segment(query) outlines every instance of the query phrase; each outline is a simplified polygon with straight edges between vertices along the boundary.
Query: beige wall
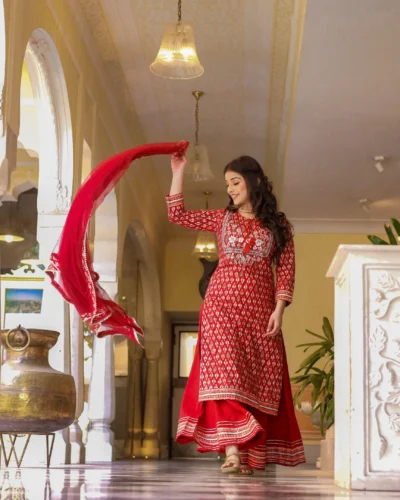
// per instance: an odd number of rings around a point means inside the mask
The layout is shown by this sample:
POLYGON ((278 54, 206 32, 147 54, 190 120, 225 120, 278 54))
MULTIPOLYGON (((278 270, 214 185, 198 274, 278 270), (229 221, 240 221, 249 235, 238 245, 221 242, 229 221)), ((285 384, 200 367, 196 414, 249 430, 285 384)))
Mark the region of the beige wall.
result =
MULTIPOLYGON (((296 282, 294 302, 287 310, 284 317, 284 336, 286 344, 289 367, 292 376, 305 355, 301 349, 297 349, 296 345, 308 341, 310 336, 306 333, 305 328, 317 332, 321 331, 322 320, 323 316, 327 316, 333 324, 334 292, 333 280, 326 278, 325 275, 336 251, 337 247, 341 244, 369 244, 366 236, 358 234, 297 234, 295 238, 296 258, 296 282)), ((177 313, 197 312, 201 305, 201 298, 198 292, 198 282, 202 274, 202 267, 198 260, 190 255, 195 243, 195 236, 189 236, 178 240, 172 240, 167 245, 164 277, 164 306, 166 311, 177 313)))

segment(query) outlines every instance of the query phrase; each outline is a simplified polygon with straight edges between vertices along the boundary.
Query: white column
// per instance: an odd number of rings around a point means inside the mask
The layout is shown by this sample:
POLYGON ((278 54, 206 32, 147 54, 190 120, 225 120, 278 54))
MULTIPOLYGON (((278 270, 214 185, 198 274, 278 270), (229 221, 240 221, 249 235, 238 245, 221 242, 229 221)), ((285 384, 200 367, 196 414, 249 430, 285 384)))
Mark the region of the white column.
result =
POLYGON ((114 346, 112 336, 108 336, 100 339, 95 337, 93 343, 93 353, 92 372, 89 393, 88 409, 89 427, 86 446, 86 463, 91 462, 111 462, 114 458, 114 434, 110 426, 115 417, 115 388, 114 365, 114 346))
MULTIPOLYGON (((86 462, 111 462, 114 458, 114 434, 110 427, 115 417, 115 379, 114 356, 114 344, 112 336, 107 336, 99 339, 95 337, 93 343, 92 371, 89 389, 88 411, 89 427, 86 446, 86 462)), ((102 283, 110 297, 114 298, 116 294, 117 283, 102 283)))
POLYGON ((82 432, 78 420, 84 408, 84 347, 83 324, 75 308, 71 305, 69 310, 70 314, 70 327, 71 349, 71 375, 74 377, 76 389, 76 406, 75 421, 70 427, 71 459, 71 464, 77 464, 84 463, 84 446, 82 440, 82 432))
POLYGON ((132 342, 129 342, 129 357, 128 400, 127 420, 128 426, 128 434, 124 446, 124 456, 131 458, 138 458, 142 456, 142 435, 143 431, 142 416, 142 382, 141 363, 143 355, 143 348, 132 342))
MULTIPOLYGON (((49 361, 51 366, 55 369, 67 374, 71 374, 71 350, 70 327, 69 306, 64 300, 57 290, 52 286, 49 279, 46 279, 44 286, 43 304, 41 318, 42 324, 42 328, 58 331, 60 334, 57 343, 49 352, 49 361)), ((66 214, 59 213, 54 215, 42 214, 38 214, 38 233, 37 237, 40 247, 40 258, 47 266, 50 255, 56 245, 65 222, 66 214)), ((70 451, 69 428, 57 432, 55 440, 51 464, 54 465, 62 465, 70 462, 70 451)))
POLYGON ((339 248, 328 272, 328 277, 335 277, 335 483, 340 487, 365 490, 400 490, 400 248, 395 246, 344 245, 339 248))
POLYGON ((160 341, 146 341, 145 350, 145 354, 147 361, 146 394, 145 395, 145 411, 144 415, 142 457, 150 458, 159 458, 160 454, 159 439, 159 369, 160 341))

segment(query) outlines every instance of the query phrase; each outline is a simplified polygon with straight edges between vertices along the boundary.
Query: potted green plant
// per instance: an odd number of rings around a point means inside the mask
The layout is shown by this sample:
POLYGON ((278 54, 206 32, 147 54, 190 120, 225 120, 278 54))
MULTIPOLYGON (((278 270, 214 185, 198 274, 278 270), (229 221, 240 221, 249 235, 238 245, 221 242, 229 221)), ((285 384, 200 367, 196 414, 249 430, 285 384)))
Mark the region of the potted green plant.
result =
POLYGON ((368 235, 368 239, 370 240, 372 244, 377 245, 398 245, 400 241, 400 221, 392 217, 391 222, 393 229, 389 224, 385 224, 384 227, 389 240, 388 242, 379 237, 375 235, 368 235), (397 234, 397 238, 395 234, 394 235, 393 228, 397 234))
POLYGON ((333 329, 328 318, 324 317, 322 328, 323 335, 306 330, 305 331, 317 339, 316 341, 298 345, 306 352, 310 349, 314 349, 312 353, 308 355, 301 364, 296 373, 299 374, 291 378, 292 382, 300 385, 294 397, 294 402, 297 407, 301 409, 302 397, 304 392, 307 387, 312 386, 311 405, 312 409, 311 416, 318 411, 320 416, 320 429, 322 436, 334 423, 334 334, 333 329))

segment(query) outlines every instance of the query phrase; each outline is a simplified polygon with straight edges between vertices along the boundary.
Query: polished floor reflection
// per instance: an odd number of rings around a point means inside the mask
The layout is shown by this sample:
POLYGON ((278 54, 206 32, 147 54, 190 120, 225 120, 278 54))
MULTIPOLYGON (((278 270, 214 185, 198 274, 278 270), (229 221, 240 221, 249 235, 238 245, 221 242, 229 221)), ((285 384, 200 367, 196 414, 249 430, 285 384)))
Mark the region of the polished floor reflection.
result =
POLYGON ((180 461, 142 461, 116 462, 110 465, 55 467, 49 470, 28 468, 20 471, 13 469, 1 471, 1 491, 0 500, 86 500, 93 499, 122 500, 126 499, 189 500, 224 500, 297 499, 301 500, 324 499, 366 498, 373 499, 399 498, 399 493, 349 492, 337 489, 333 485, 333 479, 306 466, 293 469, 278 467, 265 473, 259 473, 250 478, 222 476, 219 472, 219 462, 203 460, 180 461))

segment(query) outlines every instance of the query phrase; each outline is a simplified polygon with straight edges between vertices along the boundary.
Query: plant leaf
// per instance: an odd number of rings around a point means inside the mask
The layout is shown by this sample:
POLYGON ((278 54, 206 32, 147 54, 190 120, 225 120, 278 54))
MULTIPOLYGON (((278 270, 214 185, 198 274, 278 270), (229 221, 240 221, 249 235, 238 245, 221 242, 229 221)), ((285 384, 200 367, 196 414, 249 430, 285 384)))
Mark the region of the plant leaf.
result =
POLYGON ((296 347, 302 347, 309 346, 307 347, 316 346, 321 346, 325 343, 321 342, 316 342, 314 343, 308 343, 297 345, 296 347))
POLYGON ((315 351, 302 362, 299 369, 302 370, 304 369, 306 374, 311 369, 313 365, 319 361, 325 354, 325 349, 321 348, 315 351))
POLYGON ((318 373, 322 373, 324 372, 320 369, 315 367, 312 367, 311 370, 313 370, 318 373))
MULTIPOLYGON (((327 405, 325 416, 325 419, 328 423, 334 416, 334 399, 332 398, 327 405)), ((328 426, 327 428, 329 428, 328 426)))
POLYGON ((400 237, 400 224, 399 220, 395 219, 396 218, 391 218, 391 222, 398 236, 400 237))
POLYGON ((308 381, 310 377, 310 375, 306 374, 308 375, 303 375, 292 377, 291 376, 291 381, 294 383, 298 383, 302 382, 307 379, 308 381))
POLYGON ((324 317, 323 320, 323 326, 322 326, 324 333, 329 341, 332 343, 333 343, 334 339, 334 334, 333 329, 329 320, 327 317, 324 317))
POLYGON ((300 409, 302 400, 301 399, 304 391, 308 386, 310 384, 309 380, 305 380, 302 385, 298 390, 294 396, 293 400, 294 404, 298 406, 300 409))
POLYGON ((367 235, 368 239, 370 240, 372 244, 377 245, 388 245, 389 243, 379 237, 375 235, 367 235))
POLYGON ((386 233, 389 239, 389 243, 392 245, 398 245, 397 240, 393 233, 392 228, 387 224, 384 225, 386 233))
POLYGON ((311 382, 314 386, 314 388, 312 392, 312 407, 314 407, 322 392, 321 387, 323 382, 323 378, 314 375, 315 379, 311 382))
POLYGON ((311 335, 312 335, 321 339, 325 341, 326 341, 326 338, 323 336, 310 331, 306 329, 305 331, 311 335))

